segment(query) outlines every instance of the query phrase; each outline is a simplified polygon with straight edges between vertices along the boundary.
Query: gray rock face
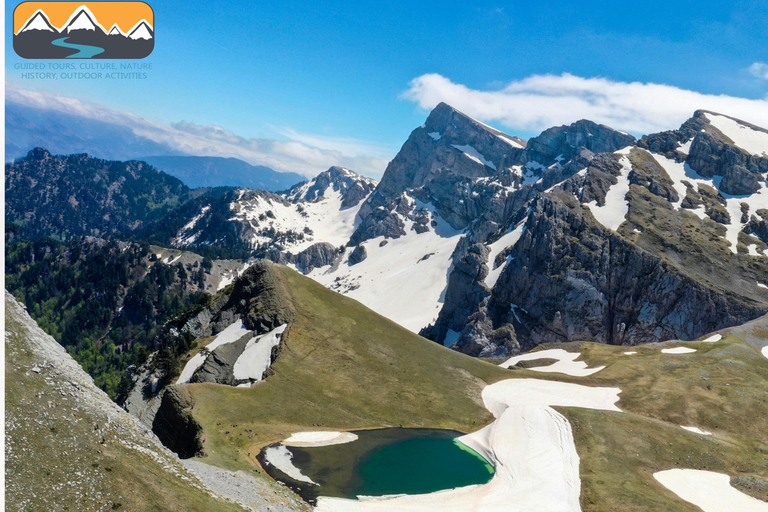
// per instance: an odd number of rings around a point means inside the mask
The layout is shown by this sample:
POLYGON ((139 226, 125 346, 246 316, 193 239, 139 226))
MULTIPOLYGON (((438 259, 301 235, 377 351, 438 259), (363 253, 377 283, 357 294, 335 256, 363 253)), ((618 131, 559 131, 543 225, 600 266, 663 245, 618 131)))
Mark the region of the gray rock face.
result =
POLYGON ((190 458, 202 453, 202 428, 194 419, 190 411, 193 406, 192 398, 186 390, 177 386, 169 386, 163 395, 162 401, 153 422, 152 430, 164 445, 182 458, 190 458))
POLYGON ((337 265, 343 254, 339 249, 326 242, 320 242, 313 245, 295 255, 291 253, 279 251, 275 249, 268 251, 265 255, 266 258, 276 263, 284 265, 293 264, 304 274, 310 273, 313 269, 329 265, 337 265))
POLYGON ((367 251, 363 245, 357 245, 351 254, 348 260, 350 265, 354 265, 363 261, 367 258, 367 251))
POLYGON ((669 158, 685 162, 700 175, 706 177, 723 176, 720 187, 723 192, 734 195, 744 195, 756 192, 759 188, 758 182, 764 180, 762 175, 768 172, 768 159, 754 156, 735 146, 733 142, 710 124, 706 111, 699 110, 678 130, 659 133, 644 137, 638 142, 638 146, 653 152, 661 153, 669 158), (692 140, 688 155, 679 151, 680 146, 692 140))
POLYGON ((463 331, 456 348, 471 354, 504 353, 491 336, 501 326, 512 326, 522 349, 528 349, 540 343, 582 340, 631 345, 667 339, 693 339, 705 333, 741 323, 763 314, 767 306, 743 297, 714 289, 703 282, 694 280, 663 261, 579 213, 576 199, 565 193, 552 194, 536 199, 522 237, 511 253, 512 259, 501 275, 486 306, 477 315, 477 320, 463 331))
POLYGON ((581 148, 586 149, 594 153, 605 153, 614 151, 633 144, 637 140, 633 136, 587 120, 581 120, 566 126, 554 127, 544 131, 541 135, 530 139, 527 147, 528 159, 547 165, 554 163, 558 157, 565 161, 570 160, 581 148))
POLYGON ((253 333, 248 333, 236 342, 225 344, 214 349, 206 359, 202 366, 195 373, 189 382, 196 383, 209 382, 235 386, 240 383, 234 378, 234 366, 237 360, 243 352, 248 341, 253 337, 253 333))
POLYGON ((687 163, 700 174, 705 177, 724 176, 720 186, 721 190, 729 194, 736 195, 751 194, 759 189, 758 181, 763 181, 762 173, 768 172, 768 159, 755 157, 738 148, 727 143, 721 135, 701 132, 693 139, 687 163))
POLYGON ((430 114, 425 124, 413 131, 401 150, 388 166, 377 189, 377 194, 387 198, 397 197, 404 190, 421 187, 447 171, 458 176, 474 178, 492 175, 496 170, 523 163, 522 141, 503 134, 481 124, 452 108, 444 103, 440 103, 430 114), (472 158, 461 147, 470 146, 483 157, 486 163, 477 158, 472 158), (511 141, 507 143, 500 135, 511 141))

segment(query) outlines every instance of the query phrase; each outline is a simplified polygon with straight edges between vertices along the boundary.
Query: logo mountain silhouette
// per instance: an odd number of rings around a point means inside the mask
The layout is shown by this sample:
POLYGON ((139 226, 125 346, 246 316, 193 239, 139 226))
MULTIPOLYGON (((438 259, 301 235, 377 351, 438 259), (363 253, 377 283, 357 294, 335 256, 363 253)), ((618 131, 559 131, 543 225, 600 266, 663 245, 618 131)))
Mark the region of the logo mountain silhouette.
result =
POLYGON ((109 2, 111 10, 107 11, 99 2, 72 4, 77 7, 70 12, 61 10, 70 2, 25 2, 19 5, 14 12, 14 27, 20 27, 13 35, 14 50, 21 57, 31 59, 91 58, 110 59, 141 59, 149 55, 154 48, 154 17, 151 9, 145 2, 109 2), (102 25, 94 11, 104 18, 102 25), (122 30, 129 23, 133 24, 129 30, 122 30), (62 19, 69 13, 67 20, 62 19), (105 26, 111 26, 108 32, 105 26))

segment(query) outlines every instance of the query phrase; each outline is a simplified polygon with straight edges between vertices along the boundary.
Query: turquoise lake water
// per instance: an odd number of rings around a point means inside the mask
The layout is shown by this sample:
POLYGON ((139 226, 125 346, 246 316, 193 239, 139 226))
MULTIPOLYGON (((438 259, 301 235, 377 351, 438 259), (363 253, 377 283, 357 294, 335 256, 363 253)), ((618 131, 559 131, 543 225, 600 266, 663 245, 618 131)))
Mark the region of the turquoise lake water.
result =
POLYGON ((456 441, 462 433, 437 429, 413 429, 391 428, 353 432, 359 436, 357 441, 339 445, 311 448, 288 447, 293 456, 293 463, 304 475, 321 485, 317 486, 293 480, 269 465, 265 465, 269 474, 290 487, 311 503, 315 503, 318 496, 330 496, 354 499, 359 495, 376 496, 391 494, 419 494, 488 482, 494 474, 493 467, 477 453, 456 441))

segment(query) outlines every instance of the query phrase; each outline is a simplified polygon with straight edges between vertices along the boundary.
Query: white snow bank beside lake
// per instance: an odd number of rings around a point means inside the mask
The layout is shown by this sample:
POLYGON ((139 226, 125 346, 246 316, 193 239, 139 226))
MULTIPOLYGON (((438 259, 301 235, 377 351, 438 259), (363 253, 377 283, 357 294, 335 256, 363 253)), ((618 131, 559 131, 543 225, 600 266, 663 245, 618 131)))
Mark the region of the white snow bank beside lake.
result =
POLYGON ((270 366, 272 349, 279 344, 281 335, 285 330, 288 324, 284 324, 261 336, 256 336, 249 340, 244 350, 235 363, 233 369, 233 375, 236 380, 241 380, 248 379, 252 381, 261 381, 264 373, 270 366))
POLYGON ((219 346, 237 341, 245 335, 252 332, 244 327, 242 320, 238 319, 218 334, 213 341, 205 347, 206 351, 202 350, 190 359, 185 366, 179 378, 177 380, 175 384, 188 383, 196 371, 203 365, 209 354, 219 346))
POLYGON ((307 447, 315 447, 326 446, 349 443, 358 439, 357 435, 350 432, 324 431, 317 431, 313 432, 299 432, 293 434, 281 443, 286 446, 307 447))
POLYGON ((674 347, 676 348, 672 348, 662 349, 661 352, 667 354, 684 354, 696 352, 696 349, 694 349, 686 347, 674 347))
POLYGON ((292 462, 292 454, 285 445, 269 446, 265 451, 265 458, 268 463, 295 480, 317 485, 318 484, 302 473, 292 462))
POLYGON ((714 343, 721 340, 723 335, 719 334, 715 334, 715 335, 709 337, 703 340, 702 341, 702 342, 707 343, 714 343))
POLYGON ((768 358, 768 346, 764 347, 763 347, 761 351, 762 355, 768 358))
POLYGON ((547 366, 528 368, 533 371, 546 372, 562 373, 572 376, 589 376, 605 368, 605 366, 589 369, 587 367, 587 362, 575 360, 582 355, 578 352, 568 352, 562 349, 549 349, 512 357, 500 365, 505 368, 509 368, 521 361, 527 361, 539 359, 557 359, 557 362, 547 366))
POLYGON ((689 469, 672 469, 655 473, 654 478, 682 499, 700 508, 705 512, 726 512, 730 511, 749 512, 768 512, 768 503, 759 500, 737 490, 730 485, 730 479, 728 475, 715 472, 689 469))
POLYGON ((571 428, 567 419, 549 406, 556 405, 619 411, 615 404, 621 391, 617 388, 596 388, 567 383, 530 379, 510 379, 485 387, 482 396, 485 406, 497 418, 491 425, 458 439, 485 457, 495 466, 496 472, 489 483, 425 494, 376 497, 361 497, 357 500, 323 497, 318 498, 316 510, 322 512, 406 512, 557 512, 580 511, 579 499, 580 491, 579 462, 571 428))

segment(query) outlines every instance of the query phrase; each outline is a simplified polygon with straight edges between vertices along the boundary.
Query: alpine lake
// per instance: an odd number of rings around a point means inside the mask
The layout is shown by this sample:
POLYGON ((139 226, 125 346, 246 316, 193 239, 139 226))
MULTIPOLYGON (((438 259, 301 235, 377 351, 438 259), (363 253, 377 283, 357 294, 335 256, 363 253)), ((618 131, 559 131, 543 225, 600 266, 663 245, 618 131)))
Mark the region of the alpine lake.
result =
POLYGON ((494 473, 493 465, 476 452, 456 440, 464 434, 456 431, 437 429, 386 428, 351 432, 358 436, 357 440, 348 443, 316 447, 287 447, 292 456, 292 462, 303 474, 318 485, 297 481, 267 462, 264 456, 268 446, 259 454, 259 460, 270 476, 293 490, 309 503, 315 505, 319 496, 355 499, 359 496, 378 496, 404 494, 420 494, 489 482, 494 473))

